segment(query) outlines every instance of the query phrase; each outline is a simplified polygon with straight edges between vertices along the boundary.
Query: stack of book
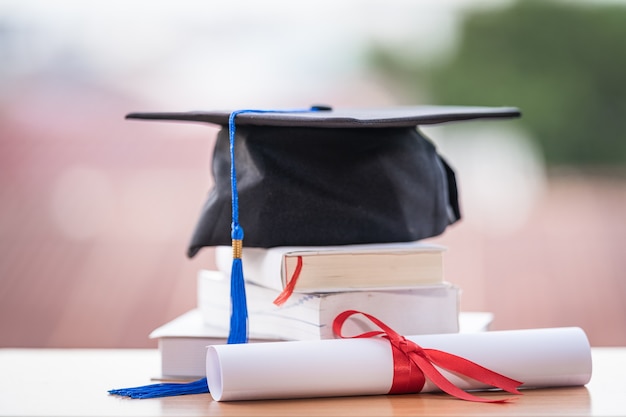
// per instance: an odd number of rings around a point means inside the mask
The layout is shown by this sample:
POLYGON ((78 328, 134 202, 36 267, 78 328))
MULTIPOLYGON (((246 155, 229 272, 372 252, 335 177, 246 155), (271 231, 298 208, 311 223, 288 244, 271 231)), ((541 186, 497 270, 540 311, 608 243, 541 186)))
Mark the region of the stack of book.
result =
MULTIPOLYGON (((335 317, 345 310, 357 310, 377 317, 400 334, 411 335, 459 332, 459 288, 444 279, 443 246, 421 242, 356 245, 330 247, 302 247, 244 248, 242 258, 246 288, 249 322, 249 338, 252 343, 282 340, 314 340, 334 338, 332 324, 335 317), (297 278, 284 302, 277 305, 274 301, 285 292, 293 278, 297 278)), ((205 375, 205 346, 226 343, 230 318, 230 275, 232 252, 231 247, 219 247, 215 250, 217 270, 200 270, 198 276, 197 308, 153 331, 150 337, 159 340, 163 377, 198 377, 205 375)), ((376 329, 364 318, 353 316, 344 325, 342 334, 353 335, 376 329)), ((475 328, 486 327, 491 319, 487 314, 479 317, 465 318, 475 328)))
MULTIPOLYGON (((348 309, 363 311, 378 318, 402 334, 447 333, 458 331, 459 290, 443 280, 443 247, 419 242, 413 243, 354 245, 327 247, 302 247, 244 248, 242 258, 248 303, 250 333, 290 340, 308 340, 333 338, 332 322, 337 315, 348 309), (273 302, 285 289, 292 279, 296 279, 293 292, 281 306, 273 302), (299 273, 295 273, 299 258, 301 262, 299 273)), ((201 271, 198 284, 198 305, 207 324, 220 327, 228 326, 230 314, 229 275, 233 251, 227 247, 217 247, 216 252, 217 271, 201 271)), ((356 317, 345 324, 344 334, 354 334, 374 329, 364 320, 356 317)))

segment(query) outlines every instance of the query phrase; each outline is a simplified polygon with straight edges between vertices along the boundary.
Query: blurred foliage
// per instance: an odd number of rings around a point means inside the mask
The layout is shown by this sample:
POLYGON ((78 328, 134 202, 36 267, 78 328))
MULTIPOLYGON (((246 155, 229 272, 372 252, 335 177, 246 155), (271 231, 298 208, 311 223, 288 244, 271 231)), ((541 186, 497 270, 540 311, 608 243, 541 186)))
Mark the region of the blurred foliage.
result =
POLYGON ((371 55, 373 64, 385 76, 402 86, 415 102, 424 90, 436 104, 497 105, 518 106, 524 115, 518 123, 536 140, 543 153, 548 165, 593 166, 603 165, 626 166, 626 7, 618 5, 601 5, 548 1, 520 0, 509 8, 468 13, 462 25, 459 45, 445 61, 435 65, 416 60, 409 51, 378 47, 371 55))

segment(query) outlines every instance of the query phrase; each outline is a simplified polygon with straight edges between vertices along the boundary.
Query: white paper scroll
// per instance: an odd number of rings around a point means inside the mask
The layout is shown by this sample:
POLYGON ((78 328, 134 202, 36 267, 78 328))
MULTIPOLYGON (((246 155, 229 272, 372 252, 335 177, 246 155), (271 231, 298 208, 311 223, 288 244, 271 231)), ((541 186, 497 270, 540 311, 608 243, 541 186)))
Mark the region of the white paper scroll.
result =
MULTIPOLYGON (((217 345, 209 346, 207 353, 207 378, 212 397, 217 401, 301 398, 387 394, 391 387, 394 367, 391 347, 388 340, 377 337, 365 339, 336 339, 316 341, 275 342, 259 344, 217 345)), ((440 350, 460 356, 506 376, 523 382, 522 387, 531 388, 585 385, 590 380, 592 367, 590 345, 584 332, 580 327, 557 328, 414 336, 406 337, 422 347, 440 350)), ((479 382, 441 370, 443 375, 462 390, 490 388, 479 382)), ((422 392, 431 392, 438 389, 435 385, 427 380, 422 392)))

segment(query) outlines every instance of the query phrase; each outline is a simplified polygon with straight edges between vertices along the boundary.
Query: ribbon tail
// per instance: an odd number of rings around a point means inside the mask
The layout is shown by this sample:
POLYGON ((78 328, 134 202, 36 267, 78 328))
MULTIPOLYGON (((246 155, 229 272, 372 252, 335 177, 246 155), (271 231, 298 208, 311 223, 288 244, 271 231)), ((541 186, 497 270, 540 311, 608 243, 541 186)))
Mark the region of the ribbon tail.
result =
POLYGON ((484 367, 476 363, 462 357, 457 356, 453 354, 433 349, 423 349, 434 364, 453 372, 455 372, 492 386, 514 394, 521 394, 517 388, 523 384, 523 382, 513 379, 484 367))
MULTIPOLYGON (((437 387, 448 394, 467 401, 487 403, 499 403, 508 402, 517 398, 513 397, 510 397, 495 399, 480 397, 463 390, 453 384, 440 373, 433 365, 430 360, 413 351, 410 355, 413 362, 420 368, 427 378, 431 380, 437 387)), ((471 375, 465 375, 473 378, 475 377, 471 375)))

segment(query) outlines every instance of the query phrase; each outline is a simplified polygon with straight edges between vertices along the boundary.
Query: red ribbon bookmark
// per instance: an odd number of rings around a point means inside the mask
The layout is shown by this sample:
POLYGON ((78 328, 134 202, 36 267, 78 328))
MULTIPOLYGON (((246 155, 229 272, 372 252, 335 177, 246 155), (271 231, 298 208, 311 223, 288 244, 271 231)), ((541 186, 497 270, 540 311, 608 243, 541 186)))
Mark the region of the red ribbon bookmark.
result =
POLYGON ((516 399, 515 397, 510 397, 498 399, 489 399, 473 395, 457 387, 444 377, 434 365, 473 379, 514 394, 522 394, 516 389, 523 383, 490 370, 461 357, 435 349, 426 349, 400 335, 375 317, 355 310, 347 310, 337 316, 333 323, 333 330, 336 335, 342 338, 366 338, 381 336, 389 340, 392 347, 394 366, 394 373, 392 386, 388 394, 417 393, 421 391, 427 378, 443 391, 458 398, 469 401, 488 403, 501 403, 516 399), (362 314, 379 327, 383 331, 372 331, 354 336, 345 336, 341 334, 341 329, 345 321, 354 314, 362 314))
POLYGON ((276 298, 273 302, 275 305, 279 306, 283 305, 292 294, 295 288, 296 283, 302 269, 303 262, 301 256, 297 256, 297 263, 296 267, 292 276, 283 290, 276 298))

